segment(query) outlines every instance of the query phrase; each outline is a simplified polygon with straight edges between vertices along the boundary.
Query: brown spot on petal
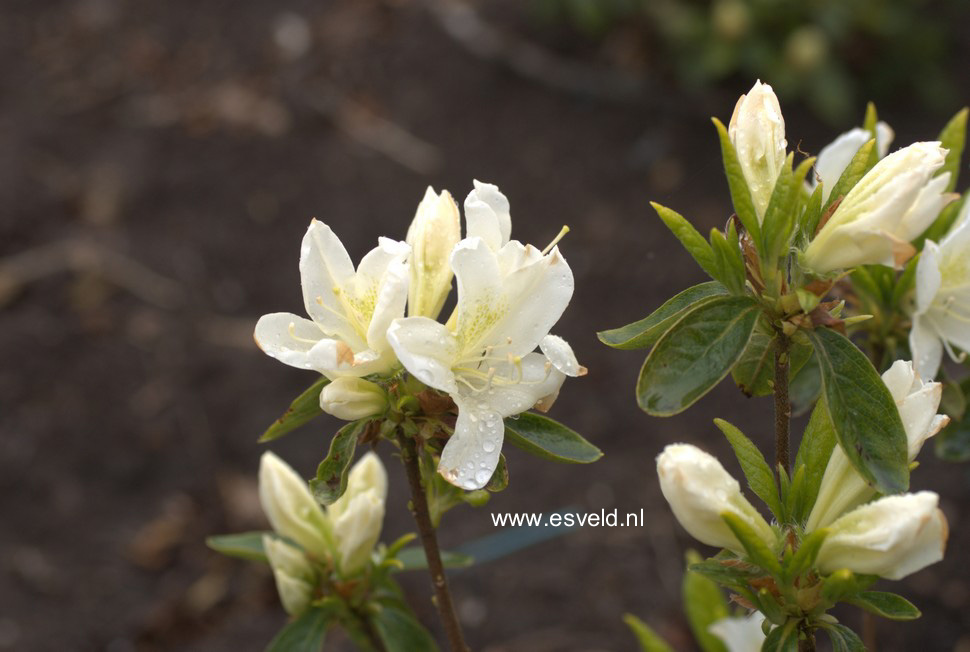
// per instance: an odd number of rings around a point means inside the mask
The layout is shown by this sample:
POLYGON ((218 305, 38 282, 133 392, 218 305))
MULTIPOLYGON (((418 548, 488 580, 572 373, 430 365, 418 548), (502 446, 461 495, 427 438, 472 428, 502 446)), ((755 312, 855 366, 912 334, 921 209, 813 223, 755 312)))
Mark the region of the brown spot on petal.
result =
POLYGON ((337 342, 337 363, 338 367, 345 364, 351 366, 353 366, 355 362, 354 354, 351 348, 345 342, 337 342))

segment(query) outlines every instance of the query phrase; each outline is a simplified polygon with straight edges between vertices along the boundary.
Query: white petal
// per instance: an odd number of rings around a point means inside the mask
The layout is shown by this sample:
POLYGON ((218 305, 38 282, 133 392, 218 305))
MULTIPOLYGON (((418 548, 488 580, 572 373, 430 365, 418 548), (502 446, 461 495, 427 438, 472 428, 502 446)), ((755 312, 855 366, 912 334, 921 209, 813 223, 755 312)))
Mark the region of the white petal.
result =
POLYGON ((914 460, 927 439, 937 432, 931 428, 937 416, 937 410, 942 397, 942 383, 928 382, 920 388, 907 396, 903 401, 897 401, 900 416, 907 434, 909 461, 914 460))
POLYGON ((936 378, 942 358, 943 352, 943 346, 938 334, 927 321, 925 317, 917 315, 913 319, 913 324, 910 332, 909 343, 915 367, 921 378, 931 380, 936 378))
POLYGON ((503 312, 508 307, 501 304, 502 284, 502 276, 499 269, 497 257, 481 237, 471 237, 460 241, 453 251, 451 258, 451 265, 455 273, 458 295, 455 313, 457 319, 455 331, 461 339, 462 348, 467 346, 473 349, 482 349, 491 341, 485 341, 494 327, 504 316, 503 312))
POLYGON ((481 237, 493 251, 498 251, 503 245, 509 241, 511 230, 510 208, 508 200, 498 189, 495 185, 474 181, 474 188, 466 198, 464 205, 466 224, 466 237, 481 237))
POLYGON ((887 371, 882 374, 882 380, 889 390, 894 400, 897 404, 907 397, 917 383, 916 373, 912 362, 904 360, 896 360, 887 371))
MULTIPOLYGON (((927 311, 940 289, 942 281, 940 266, 940 250, 938 244, 928 239, 924 244, 923 250, 917 263, 915 282, 916 296, 916 309, 918 315, 927 311)), ((920 375, 929 380, 926 376, 920 375)))
POLYGON ((914 240, 928 228, 937 217, 945 206, 952 200, 953 196, 945 192, 950 178, 950 172, 945 172, 934 178, 922 188, 914 201, 912 206, 903 218, 898 234, 904 239, 910 241, 914 240))
POLYGON ((941 249, 946 251, 955 253, 959 252, 966 256, 965 253, 970 246, 970 201, 966 201, 960 210, 960 213, 955 222, 947 234, 940 242, 941 249))
POLYGON ((257 346, 268 355, 290 366, 306 369, 312 368, 308 356, 310 350, 324 335, 320 328, 313 322, 293 314, 280 312, 264 315, 259 319, 255 328, 254 336, 257 346))
POLYGON ((761 626, 766 616, 756 611, 745 617, 727 617, 716 621, 708 626, 708 631, 723 641, 727 648, 728 652, 760 652, 766 637, 761 626))
POLYGON ((307 354, 308 361, 312 368, 332 378, 342 376, 354 376, 359 377, 387 371, 389 366, 387 356, 383 356, 379 353, 369 349, 364 349, 356 352, 341 340, 325 338, 320 340, 307 354))
POLYGON ((376 289, 376 302, 369 323, 367 336, 368 346, 377 351, 386 351, 389 347, 386 336, 387 330, 393 320, 397 318, 403 317, 408 296, 408 288, 410 280, 410 272, 408 263, 404 260, 410 248, 402 243, 394 243, 405 246, 387 263, 376 289))
POLYGON ((336 287, 343 291, 350 286, 354 276, 353 263, 341 242, 326 224, 313 219, 302 242, 299 264, 306 312, 328 335, 341 338, 356 346, 364 344, 346 315, 343 305, 334 292, 336 287))
POLYGON ((562 338, 558 336, 549 334, 540 341, 540 348, 543 353, 557 370, 570 377, 576 377, 585 375, 586 369, 580 365, 570 345, 562 338))
POLYGON ((880 159, 885 157, 892 142, 895 136, 894 130, 886 123, 880 120, 876 125, 877 146, 878 154, 880 159))
POLYGON ((820 151, 815 166, 815 172, 823 185, 823 202, 828 199, 829 194, 860 147, 870 140, 869 132, 860 128, 855 128, 841 135, 820 151))
POLYGON ((458 397, 456 401, 459 411, 454 433, 445 445, 439 461, 438 472, 451 483, 466 490, 480 489, 486 485, 494 472, 499 460, 504 436, 504 425, 501 415, 491 409, 488 404, 473 399, 467 400, 458 397))
POLYGON ((545 398, 557 392, 566 377, 548 362, 545 356, 537 353, 530 353, 523 357, 518 364, 502 363, 494 366, 494 379, 490 389, 470 396, 469 400, 476 400, 483 404, 480 409, 492 409, 503 417, 515 415, 528 410, 545 398))
POLYGON ((517 241, 510 241, 498 251, 499 266, 503 276, 510 274, 521 268, 538 262, 542 257, 541 251, 537 248, 531 245, 524 245, 517 241))
POLYGON ((457 394, 458 389, 456 385, 452 367, 458 355, 458 343, 454 336, 444 325, 425 317, 410 317, 394 320, 387 332, 387 338, 401 364, 421 382, 431 387, 452 394, 457 394))

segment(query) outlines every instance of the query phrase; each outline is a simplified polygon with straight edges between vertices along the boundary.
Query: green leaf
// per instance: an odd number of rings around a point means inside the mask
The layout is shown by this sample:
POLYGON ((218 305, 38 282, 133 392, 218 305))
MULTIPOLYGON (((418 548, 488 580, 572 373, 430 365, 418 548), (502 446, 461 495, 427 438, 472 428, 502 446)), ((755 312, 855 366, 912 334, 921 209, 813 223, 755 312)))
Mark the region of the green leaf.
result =
POLYGON ((434 652, 438 650, 438 646, 428 631, 417 621, 413 615, 402 606, 384 603, 372 617, 372 622, 383 645, 386 652, 434 652))
POLYGON ((866 111, 863 122, 862 128, 870 133, 872 138, 876 138, 877 133, 878 115, 876 108, 873 102, 868 102, 867 104, 866 111))
POLYGON ((963 108, 947 123, 938 136, 942 146, 948 150, 944 165, 937 171, 935 176, 939 176, 946 172, 950 172, 950 179, 946 191, 951 192, 956 188, 959 172, 961 168, 961 160, 966 141, 968 108, 963 108))
POLYGON ((800 416, 806 413, 812 408, 819 396, 821 388, 821 379, 817 356, 809 344, 809 356, 805 363, 799 371, 793 371, 790 375, 789 397, 791 401, 793 416, 800 416))
POLYGON ((798 633, 796 620, 790 620, 784 625, 773 628, 766 637, 761 648, 762 652, 797 652, 798 648, 798 633))
POLYGON ((825 624, 823 626, 829 636, 832 646, 833 652, 865 652, 865 648, 860 638, 852 630, 845 626, 840 624, 825 624))
POLYGON ((243 533, 211 536, 206 539, 206 545, 217 552, 229 556, 254 561, 269 563, 263 548, 263 535, 278 537, 274 532, 255 531, 243 533))
POLYGON ((496 493, 502 491, 508 487, 510 477, 506 461, 504 454, 500 454, 499 461, 493 474, 485 488, 488 492, 496 493))
POLYGON ((800 243, 803 248, 813 237, 817 230, 818 225, 822 212, 822 204, 823 188, 821 184, 818 184, 809 198, 805 209, 802 213, 799 222, 800 243))
POLYGON ((779 575, 781 571, 780 564, 775 554, 750 526, 736 514, 729 512, 725 512, 721 516, 738 539, 744 548, 749 560, 769 573, 775 576, 779 575))
POLYGON ((876 145, 875 139, 871 139, 858 150, 833 187, 823 210, 823 214, 830 208, 833 203, 840 198, 844 198, 866 173, 870 166, 870 157, 873 153, 876 145))
POLYGON ((782 508, 771 468, 756 445, 737 428, 723 419, 715 419, 714 422, 726 437, 731 445, 751 488, 765 503, 780 522, 782 518, 782 508))
POLYGON ((711 118, 717 130, 721 147, 723 162, 735 212, 759 252, 763 251, 761 229, 748 185, 738 159, 737 153, 725 127, 717 118, 711 118))
POLYGON ((713 278, 717 278, 719 274, 719 269, 714 251, 711 246, 691 224, 680 214, 655 202, 651 202, 651 204, 665 224, 678 239, 704 271, 713 278))
POLYGON ((687 312, 696 308, 711 298, 728 295, 727 288, 715 281, 710 281, 688 288, 667 301, 647 317, 638 321, 619 328, 598 332, 598 337, 603 343, 614 348, 623 350, 649 348, 678 320, 687 312))
POLYGON ((628 613, 623 615, 623 620, 632 631, 638 642, 642 652, 674 652, 673 648, 669 645, 651 628, 645 623, 634 615, 628 613))
MULTIPOLYGON (((774 382, 774 363, 775 351, 774 342, 775 336, 766 318, 761 317, 741 357, 731 371, 732 378, 744 394, 751 396, 766 396, 773 394, 774 382)), ((805 335, 799 332, 793 338, 790 352, 789 373, 790 377, 795 377, 812 355, 813 350, 805 335)))
POLYGON ((915 620, 921 616, 920 610, 914 605, 903 597, 893 593, 877 591, 864 591, 851 598, 848 602, 865 610, 885 618, 895 620, 915 620))
POLYGON ((710 242, 720 274, 715 278, 720 281, 734 294, 742 294, 745 288, 746 272, 736 231, 732 221, 727 238, 720 230, 713 228, 710 234, 710 242))
POLYGON ((815 161, 812 157, 801 162, 793 173, 790 169, 794 154, 789 154, 788 161, 779 176, 766 211, 763 226, 764 251, 762 257, 766 262, 766 268, 775 269, 778 259, 787 255, 794 234, 798 203, 801 198, 805 178, 815 161))
MULTIPOLYGON (((703 575, 688 569, 683 578, 682 594, 684 611, 691 629, 700 648, 705 652, 727 652, 726 646, 715 636, 708 631, 709 626, 715 622, 729 616, 728 606, 725 597, 717 584, 703 575)), ((694 551, 690 551, 686 554, 688 566, 701 561, 700 555, 694 551)))
POLYGON ((809 334, 819 360, 822 379, 822 391, 837 439, 852 464, 860 474, 884 494, 898 493, 907 490, 909 482, 909 470, 906 434, 895 402, 881 378, 866 356, 847 338, 830 329, 816 329, 809 334))
POLYGON ((691 572, 698 573, 720 585, 727 587, 738 592, 749 589, 751 581, 765 578, 765 574, 762 570, 751 565, 733 558, 726 560, 714 558, 691 564, 687 569, 691 572))
POLYGON ((333 619, 333 615, 330 610, 323 608, 311 608, 284 627, 270 643, 266 648, 266 652, 321 652, 324 643, 326 632, 333 619))
POLYGON ((784 570, 784 578, 789 581, 799 576, 813 567, 821 546, 828 534, 827 529, 821 529, 811 533, 802 540, 797 550, 792 557, 784 570))
POLYGON ((274 422, 257 441, 262 443, 274 440, 288 433, 322 413, 320 405, 320 394, 322 390, 330 381, 326 377, 322 377, 295 399, 285 413, 274 422))
POLYGON ((367 424, 368 420, 360 420, 346 425, 338 431, 332 440, 327 457, 318 466, 316 477, 310 480, 309 485, 317 501, 324 505, 330 505, 342 496, 346 489, 348 474, 354 455, 357 443, 367 424))
MULTIPOLYGON (((424 549, 420 546, 411 546, 401 550, 394 556, 403 565, 399 570, 404 571, 423 570, 428 568, 426 555, 424 549)), ((458 552, 450 551, 440 551, 443 565, 447 568, 461 568, 471 566, 474 562, 474 558, 470 555, 458 552)))
POLYGON ((505 437, 513 445, 541 458, 564 463, 592 463, 604 455, 599 449, 570 428, 547 417, 529 412, 505 419, 505 437))
POLYGON ((836 433, 824 400, 816 404, 802 438, 795 461, 795 469, 805 467, 805 475, 801 490, 803 494, 800 513, 793 513, 792 517, 798 522, 803 522, 814 506, 828 461, 836 444, 836 433))
POLYGON ((647 357, 641 370, 637 388, 638 405, 653 416, 669 416, 681 412, 702 397, 725 377, 740 357, 750 339, 760 312, 758 304, 750 297, 725 297, 711 300, 695 310, 688 313, 660 338, 647 357))
POLYGON ((785 499, 785 523, 799 522, 800 518, 796 518, 792 515, 800 515, 804 512, 805 491, 804 487, 805 483, 806 467, 804 465, 794 467, 794 474, 792 477, 788 493, 785 499))

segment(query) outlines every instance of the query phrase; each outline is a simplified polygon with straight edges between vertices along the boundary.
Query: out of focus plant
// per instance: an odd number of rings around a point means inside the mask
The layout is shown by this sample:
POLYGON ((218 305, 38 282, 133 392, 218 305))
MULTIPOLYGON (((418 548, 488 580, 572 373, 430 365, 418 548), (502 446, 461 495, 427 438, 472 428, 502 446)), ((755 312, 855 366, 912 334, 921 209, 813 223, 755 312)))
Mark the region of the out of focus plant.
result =
POLYGON ((601 341, 618 349, 649 349, 635 390, 640 407, 653 416, 670 416, 686 410, 729 374, 746 394, 774 396, 775 447, 773 465, 742 431, 719 418, 714 421, 730 443, 751 489, 768 506, 770 522, 745 498, 738 483, 713 456, 690 444, 669 444, 656 460, 661 489, 679 523, 696 539, 722 552, 688 567, 732 592, 734 602, 762 615, 763 640, 754 647, 731 647, 776 652, 815 649, 816 632, 825 632, 836 650, 862 651, 862 639, 828 612, 843 601, 881 616, 901 620, 918 618, 919 610, 899 595, 869 589, 876 578, 899 579, 943 558, 948 529, 935 492, 908 493, 910 472, 925 441, 939 432, 950 419, 937 411, 944 397, 943 385, 935 380, 941 350, 966 346, 963 331, 954 326, 970 317, 963 290, 968 278, 962 217, 954 214, 954 188, 965 138, 966 110, 944 129, 941 141, 919 142, 887 154, 891 131, 870 106, 863 129, 844 134, 818 156, 797 162, 788 147, 781 107, 771 87, 759 82, 737 104, 728 127, 714 118, 735 211, 723 230, 714 228, 706 240, 683 216, 655 203, 656 213, 713 280, 682 291, 644 319, 600 334, 601 341), (792 395, 805 407, 815 404, 792 466, 790 450, 792 395), (948 232, 938 247, 931 238, 948 232))
POLYGON ((968 16, 967 6, 959 0, 906 0, 898 3, 885 0, 814 0, 807 2, 782 0, 533 0, 533 8, 546 21, 565 23, 594 40, 605 39, 619 30, 636 30, 653 65, 674 74, 684 87, 696 89, 733 76, 771 78, 780 96, 800 99, 825 118, 835 122, 845 120, 861 96, 879 98, 905 89, 935 109, 952 105, 956 80, 946 68, 947 54, 954 44, 956 32, 968 16))

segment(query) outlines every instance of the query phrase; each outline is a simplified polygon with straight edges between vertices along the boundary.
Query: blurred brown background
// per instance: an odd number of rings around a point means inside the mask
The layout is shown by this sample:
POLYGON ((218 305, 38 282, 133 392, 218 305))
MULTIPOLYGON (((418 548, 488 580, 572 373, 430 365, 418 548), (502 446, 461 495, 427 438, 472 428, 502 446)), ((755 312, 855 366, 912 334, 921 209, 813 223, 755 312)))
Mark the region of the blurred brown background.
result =
MULTIPOLYGON (((643 617, 683 651, 692 646, 678 601, 683 551, 693 544, 671 517, 656 485, 652 459, 666 443, 686 439, 718 454, 740 474, 710 419, 722 415, 768 447, 771 401, 745 398, 728 382, 686 414, 666 420, 648 418, 634 405, 633 386, 643 354, 608 350, 594 332, 639 318, 702 275, 650 211, 648 198, 673 206, 705 230, 723 223, 730 211, 710 114, 728 120, 737 96, 759 75, 782 89, 790 143, 812 153, 861 118, 864 98, 882 88, 881 115, 897 129, 897 145, 931 137, 968 98, 966 22, 952 22, 956 3, 901 3, 951 37, 923 38, 925 60, 872 89, 862 82, 887 77, 879 39, 826 46, 824 64, 841 69, 840 79, 807 82, 814 73, 757 19, 759 2, 680 2, 702 17, 750 4, 747 21, 710 60, 738 64, 694 80, 677 66, 701 46, 671 37, 642 3, 513 2, 482 3, 357 0, 151 3, 133 0, 5 1, 0 8, 0 636, 0 650, 259 650, 284 621, 268 571, 208 552, 204 536, 263 526, 255 492, 257 436, 313 378, 261 355, 250 336, 261 313, 301 308, 297 260, 300 240, 311 216, 332 224, 356 260, 383 235, 402 238, 426 185, 449 189, 461 201, 475 178, 496 183, 511 198, 515 238, 543 245, 566 223, 573 229, 561 246, 576 275, 577 294, 556 331, 571 342, 590 374, 567 383, 553 414, 605 450, 604 459, 587 467, 557 466, 508 449, 512 485, 484 508, 449 512, 440 534, 447 548, 494 533, 491 511, 646 510, 645 528, 586 528, 453 575, 453 588, 473 648, 492 651, 633 650, 634 642, 619 618, 626 611, 643 617), (780 49, 779 66, 760 72, 747 47, 780 49), (917 90, 923 68, 940 72, 939 94, 917 90), (851 92, 848 117, 823 104, 851 92), (582 18, 590 5, 622 9, 597 18, 582 18)), ((969 468, 937 461, 928 447, 913 486, 938 490, 953 531, 946 561, 906 579, 900 590, 925 612, 915 624, 879 623, 879 650, 970 650, 969 468)), ((327 417, 271 446, 302 472, 310 476, 338 424, 327 417)), ((403 477, 387 447, 381 449, 393 477, 384 541, 412 530, 403 477)), ((423 622, 436 627, 425 576, 401 578, 423 622)), ((873 4, 877 23, 896 4, 873 4)))

